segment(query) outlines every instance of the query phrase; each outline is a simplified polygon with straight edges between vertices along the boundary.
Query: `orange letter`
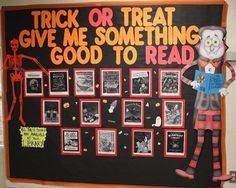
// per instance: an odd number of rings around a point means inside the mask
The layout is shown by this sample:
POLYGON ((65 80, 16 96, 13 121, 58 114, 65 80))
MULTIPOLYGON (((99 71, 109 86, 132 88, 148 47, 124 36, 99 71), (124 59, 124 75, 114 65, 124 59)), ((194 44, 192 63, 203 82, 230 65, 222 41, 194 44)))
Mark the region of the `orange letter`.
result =
POLYGON ((161 7, 158 7, 156 12, 155 15, 153 22, 153 25, 156 26, 160 24, 161 25, 166 26, 166 22, 165 17, 163 11, 161 7))
POLYGON ((43 45, 47 35, 47 30, 43 30, 42 35, 40 34, 39 30, 35 30, 35 34, 39 47, 41 48, 43 45))
POLYGON ((137 51, 134 47, 130 46, 129 46, 125 48, 124 51, 123 55, 124 59, 124 61, 127 63, 125 64, 132 65, 136 62, 137 58, 137 51), (132 55, 131 59, 129 59, 129 55, 130 51, 132 55))
POLYGON ((142 40, 143 38, 142 30, 143 32, 144 28, 142 27, 135 27, 135 44, 140 46, 143 45, 144 45, 144 41, 142 40))
POLYGON ((143 11, 143 25, 146 26, 152 26, 152 22, 148 21, 151 19, 151 16, 152 15, 148 14, 152 12, 152 8, 150 7, 146 7, 148 8, 144 8, 143 11))
POLYGON ((113 45, 117 44, 119 39, 119 34, 118 30, 114 27, 108 27, 108 29, 107 29, 105 37, 106 37, 107 44, 112 46, 113 45))
POLYGON ((80 45, 78 43, 78 33, 76 28, 73 28, 72 32, 71 34, 69 28, 65 28, 64 33, 63 42, 63 46, 69 46, 67 45, 72 46, 73 46, 73 44, 76 46, 80 45))
POLYGON ((20 45, 24 48, 28 48, 31 44, 30 33, 28 30, 22 30, 19 35, 19 41, 20 45), (25 37, 26 36, 28 37, 25 37))
POLYGON ((105 28, 102 27, 98 27, 96 30, 96 33, 97 37, 95 37, 94 42, 95 40, 95 44, 99 45, 103 45, 105 42, 105 38, 104 34, 106 31, 105 32, 105 28))
POLYGON ((54 63, 56 65, 60 65, 61 64, 63 60, 63 56, 61 55, 62 51, 63 50, 59 47, 56 47, 52 49, 51 52, 50 56, 52 63, 54 63), (60 53, 58 55, 55 53, 60 53))
POLYGON ((82 46, 78 48, 77 53, 77 59, 79 62, 79 63, 83 64, 87 64, 90 58, 90 53, 87 47, 83 46, 82 46), (82 55, 82 53, 83 51, 85 55, 83 59, 82 55))
POLYGON ((76 59, 76 52, 74 48, 69 46, 70 47, 66 47, 63 54, 65 62, 66 62, 66 64, 70 65, 75 63, 76 59), (71 55, 71 59, 69 59, 69 53, 71 55))
POLYGON ((87 41, 85 40, 87 36, 86 33, 88 30, 86 27, 80 27, 78 30, 78 34, 79 38, 78 39, 79 41, 78 42, 81 47, 82 45, 85 46, 87 45, 87 41))
POLYGON ((41 14, 41 26, 44 30, 45 27, 50 28, 51 28, 51 24, 50 23, 51 19, 51 15, 49 11, 42 11, 41 14))
POLYGON ((187 29, 186 38, 189 44, 194 45, 198 43, 200 39, 199 35, 197 33, 199 30, 200 29, 196 26, 191 26, 187 29), (195 32, 195 34, 192 34, 192 32, 195 32))
POLYGON ((121 28, 120 26, 120 32, 118 44, 121 45, 129 45, 127 44, 133 45, 135 44, 134 33, 134 27, 129 27, 128 26, 127 31, 126 33, 126 28, 122 26, 121 28))
POLYGON ((121 55, 121 52, 124 48, 121 46, 114 46, 113 49, 115 51, 116 55, 116 64, 119 65, 120 65, 121 61, 121 57, 120 59, 121 55))
POLYGON ((48 47, 55 47, 56 45, 55 41, 54 43, 55 38, 54 34, 56 33, 56 29, 49 29, 48 32, 48 47))
POLYGON ((72 26, 78 28, 79 27, 79 23, 77 22, 76 18, 79 12, 79 11, 78 9, 74 10, 74 12, 71 11, 73 10, 69 10, 68 13, 68 27, 71 28, 72 26))
POLYGON ((164 9, 167 13, 167 25, 170 26, 172 25, 173 19, 173 12, 175 11, 175 7, 167 7, 164 9))
POLYGON ((33 15, 34 19, 34 28, 37 29, 38 29, 39 25, 39 21, 38 16, 41 14, 40 11, 33 11, 32 10, 31 15, 33 15))
POLYGON ((91 53, 90 57, 91 56, 90 60, 91 64, 97 64, 101 61, 102 57, 103 56, 102 51, 100 47, 95 45, 92 45, 90 48, 90 55, 91 53), (97 53, 97 58, 96 56, 97 53))
POLYGON ((126 8, 121 8, 121 12, 125 13, 124 14, 124 26, 128 26, 129 24, 129 12, 131 12, 131 8, 129 7, 124 7, 126 8))
POLYGON ((153 35, 154 27, 145 27, 145 31, 147 32, 147 43, 148 45, 152 45, 153 43, 153 35))
POLYGON ((61 15, 66 16, 67 14, 65 10, 59 10, 56 15, 56 22, 58 27, 63 28, 67 27, 67 23, 68 25, 67 21, 64 21, 62 24, 61 19, 61 15))
POLYGON ((184 45, 186 44, 186 26, 182 26, 181 28, 181 32, 177 26, 174 26, 173 29, 173 44, 176 45, 178 44, 178 39, 179 41, 182 45, 184 45))
POLYGON ((142 18, 143 16, 141 8, 132 8, 132 26, 137 26, 135 25, 142 26, 142 18))

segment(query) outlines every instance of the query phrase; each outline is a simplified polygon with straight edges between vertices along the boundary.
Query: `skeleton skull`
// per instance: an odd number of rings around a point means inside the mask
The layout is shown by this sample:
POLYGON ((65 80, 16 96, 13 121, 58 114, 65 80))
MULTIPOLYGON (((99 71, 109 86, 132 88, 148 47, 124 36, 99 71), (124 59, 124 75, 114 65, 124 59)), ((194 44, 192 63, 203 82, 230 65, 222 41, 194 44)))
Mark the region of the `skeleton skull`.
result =
POLYGON ((19 46, 19 44, 18 40, 14 38, 14 39, 11 40, 10 43, 11 48, 13 52, 18 50, 19 46))

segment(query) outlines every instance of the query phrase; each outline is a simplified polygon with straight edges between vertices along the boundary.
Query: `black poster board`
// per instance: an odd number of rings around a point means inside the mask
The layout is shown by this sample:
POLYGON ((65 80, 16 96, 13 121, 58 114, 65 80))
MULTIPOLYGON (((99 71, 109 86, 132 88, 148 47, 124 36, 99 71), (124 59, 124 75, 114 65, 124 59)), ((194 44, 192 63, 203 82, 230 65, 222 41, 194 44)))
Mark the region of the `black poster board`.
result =
MULTIPOLYGON (((196 142, 196 133, 193 129, 193 109, 196 92, 180 82, 180 70, 189 61, 198 58, 194 46, 199 40, 197 33, 200 27, 210 25, 223 26, 225 19, 225 2, 200 3, 196 1, 168 4, 153 1, 147 3, 133 2, 123 3, 79 4, 27 6, 23 7, 4 7, 2 16, 3 22, 3 48, 5 56, 12 53, 10 42, 15 37, 19 42, 18 57, 23 61, 15 66, 26 71, 38 71, 33 75, 28 72, 29 81, 22 80, 19 71, 15 72, 13 68, 4 72, 4 85, 5 125, 7 145, 6 150, 7 156, 8 178, 25 182, 32 180, 59 182, 74 182, 170 186, 198 187, 207 186, 216 187, 220 184, 211 180, 212 171, 211 144, 210 133, 207 133, 205 145, 194 181, 183 179, 175 174, 175 169, 185 167, 191 158, 196 142), (169 105, 174 101, 179 105, 182 117, 176 124, 163 115, 164 102, 169 105), (180 131, 179 135, 184 137, 171 140, 181 140, 181 149, 175 151, 168 148, 165 152, 165 146, 171 145, 165 140, 166 131, 180 131), (168 77, 174 76, 176 84, 172 85, 176 89, 170 90, 170 86, 165 86, 168 77), (11 120, 6 121, 14 99, 14 91, 17 99, 11 115, 11 120), (26 137, 31 134, 32 143, 23 143, 22 133, 26 137), (18 75, 15 81, 13 90, 11 78, 12 73, 18 75), (18 99, 21 94, 21 87, 23 94, 23 103, 18 99), (38 142, 34 140, 44 137, 45 141, 38 142), (20 121, 21 107, 24 121, 20 121), (162 79, 166 72, 173 72, 162 79), (165 33, 167 37, 161 38, 161 33, 165 33), (72 40, 67 40, 70 32, 72 40)), ((194 70, 188 72, 189 76, 194 75, 194 70)))

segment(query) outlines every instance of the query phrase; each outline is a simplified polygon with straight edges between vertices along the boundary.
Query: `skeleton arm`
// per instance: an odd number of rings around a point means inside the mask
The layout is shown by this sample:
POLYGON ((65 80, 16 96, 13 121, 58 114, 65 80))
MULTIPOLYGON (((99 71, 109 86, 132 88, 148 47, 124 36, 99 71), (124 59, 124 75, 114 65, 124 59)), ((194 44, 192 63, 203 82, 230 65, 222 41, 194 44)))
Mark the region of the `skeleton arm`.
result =
POLYGON ((21 57, 27 59, 31 60, 38 65, 38 66, 48 77, 48 72, 40 63, 36 58, 28 56, 22 54, 21 57))
POLYGON ((5 57, 4 62, 2 68, 3 70, 7 70, 8 66, 7 65, 8 60, 10 59, 10 55, 6 55, 6 59, 5 57))

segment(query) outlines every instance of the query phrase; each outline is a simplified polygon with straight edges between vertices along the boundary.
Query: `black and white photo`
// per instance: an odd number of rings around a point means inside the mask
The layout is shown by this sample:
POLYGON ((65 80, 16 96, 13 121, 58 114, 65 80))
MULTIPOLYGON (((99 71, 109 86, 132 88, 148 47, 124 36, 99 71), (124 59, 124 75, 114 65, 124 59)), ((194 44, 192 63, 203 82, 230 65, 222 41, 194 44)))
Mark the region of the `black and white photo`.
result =
POLYGON ((132 129, 132 156, 149 157, 153 157, 154 155, 154 139, 153 135, 154 135, 153 129, 132 129))
POLYGON ((81 126, 86 127, 100 127, 101 125, 101 114, 100 99, 80 99, 80 120, 81 126))
POLYGON ((69 96, 69 86, 68 69, 50 69, 49 72, 49 95, 52 96, 69 96))
POLYGON ((81 69, 74 69, 74 87, 75 91, 74 92, 75 96, 95 96, 95 69, 89 68, 83 68, 85 69, 79 68, 81 69))
POLYGON ((101 129, 96 129, 96 155, 99 156, 116 156, 117 154, 117 130, 112 128, 103 128, 105 129, 99 128, 101 129))
POLYGON ((43 96, 43 75, 42 71, 30 70, 28 70, 24 72, 25 78, 25 96, 28 97, 38 97, 43 96))
POLYGON ((167 100, 163 100, 162 107, 163 123, 163 127, 166 128, 184 128, 185 118, 185 101, 180 99, 169 99, 171 100, 165 99, 167 100))
POLYGON ((51 99, 41 99, 41 113, 42 125, 53 126, 61 126, 61 100, 59 99, 55 99, 49 98, 51 99))
POLYGON ((151 97, 152 95, 152 69, 150 68, 131 68, 129 72, 130 72, 130 97, 138 97, 136 96, 143 97, 151 97))
POLYGON ((170 130, 166 129, 165 132, 165 144, 164 142, 165 151, 164 156, 167 157, 181 158, 185 158, 186 156, 186 140, 187 134, 186 130, 174 130, 176 129, 170 130))
POLYGON ((180 98, 181 96, 181 69, 172 69, 164 68, 159 70, 158 74, 159 72, 158 80, 159 80, 158 85, 159 91, 158 89, 158 94, 160 98, 172 98, 170 97, 180 98))
POLYGON ((101 96, 108 96, 106 97, 113 96, 121 96, 122 90, 122 70, 119 68, 103 68, 101 69, 100 70, 100 86, 101 96))
POLYGON ((143 121, 144 117, 144 103, 143 99, 122 99, 122 126, 125 127, 143 127, 144 123, 143 121))
POLYGON ((67 155, 81 155, 82 153, 82 149, 81 151, 82 146, 81 141, 81 130, 78 128, 62 128, 61 131, 61 153, 67 155))

